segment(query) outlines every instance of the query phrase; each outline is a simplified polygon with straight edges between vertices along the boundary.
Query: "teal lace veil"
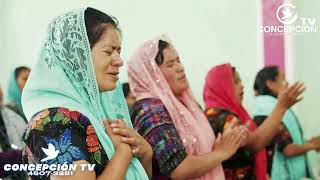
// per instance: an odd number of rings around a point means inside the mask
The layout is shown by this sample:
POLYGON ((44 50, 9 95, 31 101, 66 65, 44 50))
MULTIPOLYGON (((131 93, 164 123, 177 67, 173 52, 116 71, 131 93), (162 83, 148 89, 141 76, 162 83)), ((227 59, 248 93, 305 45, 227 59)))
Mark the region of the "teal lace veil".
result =
MULTIPOLYGON (((99 93, 92 62, 90 47, 86 31, 84 16, 85 9, 70 12, 58 17, 49 25, 48 34, 36 65, 33 68, 25 87, 22 96, 22 102, 23 110, 28 120, 39 111, 52 107, 63 107, 78 111, 87 116, 94 127, 100 142, 110 160, 115 152, 114 146, 106 133, 102 120, 105 119, 113 119, 122 118, 131 129, 132 125, 130 118, 126 102, 124 98, 120 83, 118 82, 115 90, 101 93, 99 93)), ((133 158, 127 172, 126 179, 149 179, 143 167, 137 158, 133 158)))

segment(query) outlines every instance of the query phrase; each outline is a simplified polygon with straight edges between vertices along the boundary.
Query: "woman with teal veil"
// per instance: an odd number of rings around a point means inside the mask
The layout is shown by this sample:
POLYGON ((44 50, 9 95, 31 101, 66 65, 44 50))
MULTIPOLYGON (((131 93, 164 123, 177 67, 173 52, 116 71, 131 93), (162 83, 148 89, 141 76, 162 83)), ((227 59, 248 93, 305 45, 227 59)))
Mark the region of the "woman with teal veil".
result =
MULTIPOLYGON (((316 150, 320 148, 320 136, 305 141, 303 130, 298 117, 291 107, 285 113, 282 119, 282 122, 277 135, 267 147, 268 155, 268 170, 272 180, 298 180, 304 178, 318 179, 317 168, 311 166, 310 158, 316 153, 311 150, 316 150)), ((257 74, 254 85, 254 89, 257 95, 254 100, 254 104, 253 115, 256 123, 259 125, 271 114, 272 110, 275 106, 278 98, 279 92, 284 85, 287 84, 284 73, 276 66, 270 66, 262 69, 257 74)))
MULTIPOLYGON (((118 78, 119 69, 123 64, 120 56, 121 40, 117 20, 113 17, 92 8, 88 8, 80 10, 69 12, 54 19, 49 27, 48 34, 38 60, 30 75, 22 95, 22 106, 29 123, 23 137, 25 143, 24 160, 30 164, 95 164, 94 172, 77 170, 73 174, 72 179, 121 179, 144 180, 151 176, 150 170, 152 153, 147 143, 132 130, 132 126, 128 110, 118 78), (133 139, 138 138, 141 143, 139 160, 135 155, 132 143, 124 143, 124 139, 133 139), (121 127, 113 129, 115 122, 124 122, 121 127), (126 134, 115 134, 120 130, 126 134), (107 119, 109 123, 102 120, 107 119), (117 119, 118 121, 110 122, 117 119)), ((55 171, 49 176, 31 176, 35 179, 69 179, 69 176, 56 176, 55 171)))
POLYGON ((19 114, 19 115, 25 119, 26 119, 22 110, 21 97, 22 91, 24 87, 30 73, 30 68, 29 68, 25 66, 21 66, 16 68, 14 68, 16 69, 12 72, 8 82, 7 99, 8 102, 7 107, 19 114))

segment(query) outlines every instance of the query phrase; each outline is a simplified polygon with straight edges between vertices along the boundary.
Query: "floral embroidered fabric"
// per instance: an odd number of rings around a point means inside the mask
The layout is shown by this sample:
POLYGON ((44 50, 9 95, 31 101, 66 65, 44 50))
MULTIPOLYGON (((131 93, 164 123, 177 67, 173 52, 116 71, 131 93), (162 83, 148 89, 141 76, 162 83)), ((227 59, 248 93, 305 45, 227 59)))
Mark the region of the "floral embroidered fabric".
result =
POLYGON ((33 117, 26 130, 23 136, 23 140, 26 144, 23 157, 24 163, 35 164, 39 163, 52 164, 72 164, 73 161, 84 160, 91 164, 95 164, 95 171, 97 176, 101 173, 108 162, 108 158, 99 141, 95 131, 88 118, 79 112, 70 110, 65 108, 49 108, 38 113, 33 117), (49 149, 52 144, 54 149, 59 151, 58 155, 54 159, 46 160, 47 155, 43 149, 49 149))
MULTIPOLYGON (((231 158, 223 162, 223 166, 226 178, 226 180, 254 180, 255 178, 253 171, 254 165, 254 153, 251 152, 243 148, 240 148, 231 158)), ((227 128, 236 116, 227 110, 224 109, 210 108, 205 111, 205 113, 213 130, 216 135, 219 133, 223 133, 223 130, 227 128)))

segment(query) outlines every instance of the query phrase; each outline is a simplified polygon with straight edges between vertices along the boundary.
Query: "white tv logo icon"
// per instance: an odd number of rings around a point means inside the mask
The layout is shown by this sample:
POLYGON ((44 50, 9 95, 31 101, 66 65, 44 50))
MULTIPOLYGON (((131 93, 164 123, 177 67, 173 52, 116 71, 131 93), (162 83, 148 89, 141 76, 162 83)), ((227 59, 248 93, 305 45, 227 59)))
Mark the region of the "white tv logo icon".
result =
POLYGON ((278 7, 277 12, 276 11, 277 18, 281 23, 286 24, 286 25, 291 24, 297 20, 298 18, 298 16, 296 12, 296 7, 291 4, 287 3, 285 3, 278 7))
POLYGON ((44 148, 42 148, 43 152, 48 156, 40 161, 43 162, 44 162, 48 160, 54 159, 58 156, 59 152, 59 150, 56 150, 54 146, 50 143, 48 145, 48 149, 44 148))

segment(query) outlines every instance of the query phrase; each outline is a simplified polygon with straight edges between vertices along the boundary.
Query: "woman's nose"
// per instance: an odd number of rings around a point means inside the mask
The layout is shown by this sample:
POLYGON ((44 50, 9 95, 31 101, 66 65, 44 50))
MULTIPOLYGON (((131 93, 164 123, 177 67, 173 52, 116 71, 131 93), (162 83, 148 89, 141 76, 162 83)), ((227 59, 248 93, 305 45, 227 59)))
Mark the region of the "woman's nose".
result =
POLYGON ((179 63, 177 66, 176 71, 179 73, 184 71, 184 69, 183 65, 179 63))
POLYGON ((241 84, 241 90, 244 90, 244 87, 242 83, 241 84))
POLYGON ((119 53, 114 53, 112 57, 112 64, 113 66, 117 66, 121 67, 123 65, 123 61, 120 56, 119 53))

